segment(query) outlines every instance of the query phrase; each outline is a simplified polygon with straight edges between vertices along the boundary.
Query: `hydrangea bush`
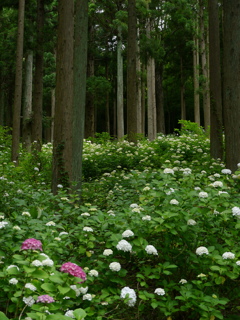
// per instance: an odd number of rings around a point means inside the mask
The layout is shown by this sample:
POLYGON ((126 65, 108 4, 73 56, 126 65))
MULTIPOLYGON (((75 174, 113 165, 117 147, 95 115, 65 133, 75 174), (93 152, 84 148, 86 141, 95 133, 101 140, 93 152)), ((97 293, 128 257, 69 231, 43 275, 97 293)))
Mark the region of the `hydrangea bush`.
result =
POLYGON ((50 162, 51 144, 44 146, 43 151, 34 159, 23 152, 19 167, 10 162, 10 146, 0 139, 0 190, 3 195, 0 199, 0 320, 15 319, 59 320, 72 318, 89 320, 118 319, 221 319, 234 320, 238 315, 240 260, 240 251, 238 247, 240 222, 239 171, 233 173, 220 162, 209 157, 209 142, 205 137, 190 134, 177 136, 160 136, 154 141, 143 140, 136 146, 126 141, 101 143, 84 141, 84 168, 90 169, 83 185, 83 199, 79 205, 78 195, 70 195, 60 184, 58 196, 53 196, 50 191, 50 167, 42 165, 50 162))

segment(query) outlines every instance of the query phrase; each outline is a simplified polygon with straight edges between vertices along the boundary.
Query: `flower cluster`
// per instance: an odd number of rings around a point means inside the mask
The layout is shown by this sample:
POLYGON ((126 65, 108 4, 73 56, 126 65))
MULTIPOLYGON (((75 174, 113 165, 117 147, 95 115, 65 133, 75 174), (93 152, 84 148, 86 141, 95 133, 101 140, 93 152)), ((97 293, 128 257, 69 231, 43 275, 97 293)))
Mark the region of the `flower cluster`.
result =
POLYGON ((128 242, 125 240, 120 240, 117 245, 116 248, 119 250, 126 252, 131 252, 132 248, 132 245, 128 242))
POLYGON ((128 296, 129 300, 126 302, 128 306, 134 306, 136 302, 137 296, 136 298, 136 294, 134 290, 135 289, 132 289, 128 287, 124 287, 121 291, 121 293, 120 297, 124 299, 125 299, 128 294, 128 296))
POLYGON ((48 295, 41 295, 40 297, 39 295, 36 302, 45 303, 51 303, 56 301, 50 296, 48 295))
POLYGON ((157 249, 152 245, 148 245, 145 247, 145 251, 149 254, 158 255, 157 249))
POLYGON ((109 267, 112 271, 116 271, 117 272, 121 270, 121 264, 117 262, 113 262, 111 263, 110 263, 109 267))
POLYGON ((125 238, 129 237, 134 236, 134 234, 131 230, 127 230, 122 233, 122 237, 125 238))
POLYGON ((187 221, 187 225, 196 225, 196 221, 192 219, 190 219, 187 221))
POLYGON ((158 289, 155 289, 154 293, 156 293, 158 295, 163 295, 161 296, 165 295, 165 290, 161 288, 156 288, 158 289))
POLYGON ((240 208, 235 206, 235 207, 232 208, 232 215, 235 216, 240 216, 240 208))
POLYGON ((224 254, 223 252, 222 258, 225 259, 234 259, 235 258, 235 254, 234 254, 230 252, 225 252, 224 254))
POLYGON ((86 279, 86 273, 82 270, 83 269, 74 263, 68 262, 67 262, 63 264, 60 269, 61 272, 69 273, 71 275, 75 277, 81 278, 84 281, 82 281, 83 283, 86 279))
POLYGON ((202 192, 204 191, 200 192, 199 192, 198 196, 201 198, 207 198, 208 197, 208 193, 206 192, 202 192))
POLYGON ((33 238, 28 238, 30 239, 27 239, 22 243, 21 250, 38 250, 42 251, 42 245, 41 241, 37 240, 33 238))
POLYGON ((113 253, 112 249, 105 249, 103 253, 103 255, 108 256, 112 254, 113 254, 113 253))
POLYGON ((206 247, 202 246, 200 248, 199 246, 196 250, 196 254, 199 255, 203 255, 204 254, 208 255, 209 253, 208 249, 206 247))

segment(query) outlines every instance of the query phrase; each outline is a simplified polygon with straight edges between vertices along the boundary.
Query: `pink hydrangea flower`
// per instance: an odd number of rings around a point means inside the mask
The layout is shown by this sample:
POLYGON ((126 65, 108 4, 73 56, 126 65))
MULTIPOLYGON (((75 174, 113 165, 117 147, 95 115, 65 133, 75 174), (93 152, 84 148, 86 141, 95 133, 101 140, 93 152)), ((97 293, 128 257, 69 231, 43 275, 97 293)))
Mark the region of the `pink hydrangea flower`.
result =
POLYGON ((56 301, 50 296, 48 295, 41 295, 40 297, 39 295, 36 302, 47 303, 51 303, 56 301))
POLYGON ((84 281, 82 281, 83 283, 86 279, 86 273, 82 270, 83 269, 74 263, 68 262, 66 262, 61 266, 60 271, 68 273, 73 276, 76 277, 80 278, 84 281))
POLYGON ((34 250, 38 250, 43 251, 42 249, 42 245, 41 241, 37 240, 33 238, 28 238, 30 239, 27 239, 22 243, 21 250, 27 250, 31 249, 34 250))

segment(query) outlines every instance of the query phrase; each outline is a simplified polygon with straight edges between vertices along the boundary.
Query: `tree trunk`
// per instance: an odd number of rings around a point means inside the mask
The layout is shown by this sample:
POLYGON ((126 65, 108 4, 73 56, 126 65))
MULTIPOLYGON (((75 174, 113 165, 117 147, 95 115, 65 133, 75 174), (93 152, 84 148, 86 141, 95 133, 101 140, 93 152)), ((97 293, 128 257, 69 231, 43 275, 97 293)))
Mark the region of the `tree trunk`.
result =
POLYGON ((24 20, 25 4, 25 0, 19 0, 18 19, 18 29, 17 40, 16 59, 16 63, 15 86, 14 98, 13 111, 13 119, 12 142, 12 152, 11 157, 12 161, 16 161, 16 164, 18 164, 19 151, 20 135, 20 117, 21 113, 22 91, 22 71, 23 51, 24 29, 24 20))
POLYGON ((74 61, 74 85, 73 108, 73 135, 72 158, 72 180, 74 183, 74 187, 81 195, 82 169, 82 156, 84 133, 85 112, 86 92, 87 57, 88 28, 88 0, 76 0, 75 20, 75 24, 74 61))
POLYGON ((119 26, 118 29, 118 33, 117 54, 117 136, 118 140, 122 139, 124 136, 124 110, 123 89, 123 66, 122 45, 122 33, 121 26, 119 26))
POLYGON ((4 80, 0 69, 0 125, 3 126, 5 125, 5 121, 4 117, 5 111, 5 101, 4 84, 4 80))
MULTIPOLYGON (((141 84, 141 109, 142 115, 141 113, 142 119, 142 132, 145 136, 145 129, 146 109, 146 82, 144 77, 142 75, 141 84)), ((146 70, 146 67, 144 63, 142 65, 142 74, 145 74, 146 70)))
POLYGON ((163 84, 163 66, 162 64, 158 64, 156 67, 156 100, 157 120, 157 132, 159 132, 165 134, 165 123, 164 104, 163 84))
POLYGON ((37 43, 36 47, 35 68, 34 80, 33 101, 33 108, 32 131, 32 140, 34 143, 34 147, 39 151, 41 150, 42 138, 42 122, 43 88, 43 73, 44 55, 44 51, 43 47, 44 43, 43 35, 44 21, 44 0, 37 0, 37 43))
POLYGON ((223 45, 224 49, 223 52, 223 70, 224 74, 223 89, 224 124, 225 132, 226 167, 234 171, 237 169, 237 165, 240 161, 240 121, 239 123, 240 115, 240 61, 239 57, 240 47, 240 0, 223 0, 223 45))
MULTIPOLYGON (((155 139, 156 137, 156 105, 155 84, 155 62, 153 57, 149 56, 148 58, 147 65, 147 99, 148 107, 147 105, 148 113, 148 139, 151 141, 155 139)), ((151 23, 150 18, 147 22, 146 32, 147 34, 147 38, 151 39, 150 38, 151 28, 151 23)))
MULTIPOLYGON (((95 118, 96 116, 95 111, 94 98, 93 94, 88 92, 86 96, 86 100, 85 121, 85 138, 92 137, 96 136, 95 135, 95 118)), ((92 50, 91 51, 91 47, 89 51, 88 49, 88 58, 87 73, 87 77, 91 77, 94 76, 94 71, 95 73, 94 67, 95 63, 94 62, 94 56, 92 50)), ((89 42, 93 44, 94 38, 94 26, 92 22, 89 25, 89 29, 88 33, 89 37, 89 42)))
POLYGON ((200 108, 199 89, 199 42, 198 37, 196 34, 194 37, 193 60, 193 68, 194 86, 194 120, 200 127, 200 108))
MULTIPOLYGON (((141 129, 143 128, 142 123, 142 117, 141 92, 141 66, 140 51, 139 40, 136 41, 137 49, 136 63, 137 81, 137 132, 142 135, 144 134, 143 130, 141 129)), ((139 39, 139 27, 137 30, 137 36, 139 39)))
POLYGON ((207 41, 206 32, 204 24, 204 14, 203 9, 204 11, 204 5, 203 0, 201 0, 200 3, 200 21, 201 41, 201 61, 202 65, 203 85, 203 101, 204 121, 204 126, 206 131, 210 125, 210 104, 209 83, 208 73, 207 52, 207 41))
POLYGON ((32 90, 33 68, 33 51, 29 51, 27 54, 25 62, 25 86, 24 90, 23 111, 23 127, 22 134, 23 146, 29 153, 31 150, 31 133, 32 101, 32 90))
POLYGON ((209 45, 210 67, 210 87, 211 105, 210 110, 211 114, 210 118, 211 122, 210 129, 210 152, 212 157, 217 159, 218 158, 223 159, 223 136, 222 105, 222 95, 221 72, 220 49, 219 20, 218 0, 208 0, 209 12, 209 45))
POLYGON ((74 0, 59 0, 58 11, 59 12, 58 19, 58 29, 56 69, 56 101, 54 131, 53 151, 52 190, 54 194, 57 193, 58 185, 59 183, 65 188, 70 187, 72 164, 72 113, 73 91, 73 44, 74 22, 74 0))
POLYGON ((186 109, 185 92, 185 81, 184 77, 183 60, 181 56, 180 68, 181 66, 181 86, 180 91, 181 89, 181 118, 182 120, 186 120, 186 109))
POLYGON ((137 86, 136 63, 136 49, 137 29, 136 22, 137 24, 136 13, 136 0, 128 0, 128 37, 127 42, 128 46, 127 53, 127 132, 129 141, 137 143, 137 86))

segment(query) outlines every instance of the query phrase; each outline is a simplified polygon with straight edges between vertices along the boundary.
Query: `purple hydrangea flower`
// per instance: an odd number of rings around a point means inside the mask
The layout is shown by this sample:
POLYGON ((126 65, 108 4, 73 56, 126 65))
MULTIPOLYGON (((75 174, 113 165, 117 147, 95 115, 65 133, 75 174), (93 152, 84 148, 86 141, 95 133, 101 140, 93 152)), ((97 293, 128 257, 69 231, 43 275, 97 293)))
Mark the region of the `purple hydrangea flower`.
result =
POLYGON ((36 302, 47 303, 51 303, 56 301, 51 297, 52 296, 47 295, 42 295, 38 297, 36 302))
POLYGON ((33 238, 28 238, 30 239, 27 239, 22 243, 21 250, 27 250, 31 249, 34 250, 38 250, 43 251, 42 249, 42 245, 41 241, 37 240, 33 238))
POLYGON ((74 263, 68 262, 66 262, 61 266, 60 271, 67 273, 75 277, 81 278, 84 281, 82 281, 83 283, 86 279, 86 274, 81 267, 80 267, 74 263))

